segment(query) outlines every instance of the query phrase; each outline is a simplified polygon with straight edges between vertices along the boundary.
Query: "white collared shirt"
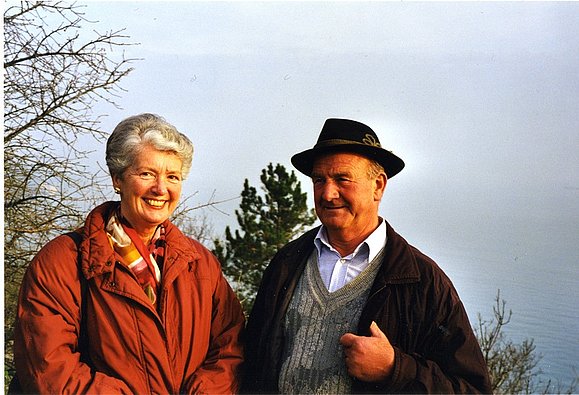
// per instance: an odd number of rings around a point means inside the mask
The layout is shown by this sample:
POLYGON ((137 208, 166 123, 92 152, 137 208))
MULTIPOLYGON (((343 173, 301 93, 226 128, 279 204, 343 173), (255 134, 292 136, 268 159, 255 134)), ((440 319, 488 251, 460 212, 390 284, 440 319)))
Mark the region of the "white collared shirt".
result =
POLYGON ((342 257, 337 250, 330 245, 327 235, 325 227, 321 227, 314 241, 318 254, 318 264, 320 273, 324 283, 329 292, 333 292, 339 289, 357 277, 369 264, 386 245, 386 222, 380 217, 380 224, 376 230, 372 233, 361 243, 356 248, 352 254, 342 257))

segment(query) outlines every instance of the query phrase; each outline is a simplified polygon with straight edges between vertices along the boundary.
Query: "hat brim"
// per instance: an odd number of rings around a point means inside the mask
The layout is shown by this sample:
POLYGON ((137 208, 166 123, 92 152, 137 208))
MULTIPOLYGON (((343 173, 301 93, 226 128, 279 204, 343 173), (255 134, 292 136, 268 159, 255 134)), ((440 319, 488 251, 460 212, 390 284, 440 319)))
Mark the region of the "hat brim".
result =
POLYGON ((391 152, 377 147, 359 144, 345 144, 325 147, 316 147, 296 154, 290 159, 296 169, 307 176, 311 176, 314 161, 321 155, 338 152, 350 152, 359 154, 377 162, 384 168, 388 178, 392 178, 404 168, 405 164, 403 160, 391 152))

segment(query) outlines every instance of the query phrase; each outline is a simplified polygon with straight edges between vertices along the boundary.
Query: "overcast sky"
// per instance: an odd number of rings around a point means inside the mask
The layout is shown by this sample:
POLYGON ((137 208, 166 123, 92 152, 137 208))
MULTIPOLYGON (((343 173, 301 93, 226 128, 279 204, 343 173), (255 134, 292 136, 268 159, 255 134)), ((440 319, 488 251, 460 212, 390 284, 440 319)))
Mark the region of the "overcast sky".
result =
MULTIPOLYGON (((404 159, 407 167, 389 182, 380 212, 404 237, 442 264, 457 286, 471 317, 484 305, 491 307, 497 287, 517 313, 529 318, 525 333, 537 338, 533 329, 544 330, 554 343, 540 350, 554 353, 545 359, 549 367, 565 353, 575 362, 579 347, 562 340, 579 336, 576 309, 561 312, 567 321, 543 320, 557 300, 575 307, 579 302, 576 290, 579 251, 579 2, 366 2, 162 2, 88 2, 86 18, 101 21, 95 27, 101 31, 122 28, 138 46, 125 48, 127 57, 142 58, 121 85, 126 91, 118 100, 122 111, 99 105, 94 112, 109 114, 102 127, 111 131, 121 119, 140 112, 158 112, 191 138, 196 148, 191 175, 186 184, 186 193, 198 192, 193 201, 201 205, 215 193, 216 201, 239 196, 245 177, 257 186, 260 172, 270 161, 291 168, 290 156, 314 145, 326 117, 353 118, 374 128, 384 146, 404 159)), ((208 215, 219 237, 227 224, 234 225, 238 200, 220 206, 225 215, 213 209, 208 215)), ((300 176, 304 190, 311 191, 309 180, 300 176)), ((102 164, 104 148, 96 148, 102 164)))
MULTIPOLYGON (((269 162, 281 163, 291 170, 290 156, 313 145, 326 117, 352 118, 368 124, 378 133, 383 145, 406 160, 406 169, 390 182, 381 211, 395 225, 413 230, 418 238, 430 239, 434 232, 441 241, 456 238, 470 239, 484 227, 503 232, 505 222, 522 226, 517 232, 536 232, 538 227, 555 223, 576 236, 578 232, 579 150, 579 3, 529 2, 444 3, 370 2, 253 2, 88 2, 87 18, 99 20, 98 28, 124 28, 138 46, 126 48, 126 56, 142 58, 121 85, 128 90, 118 101, 123 111, 104 110, 110 115, 104 126, 111 129, 125 116, 147 111, 162 115, 191 137, 197 150, 187 187, 201 204, 216 190, 217 200, 238 196, 245 177, 257 185, 259 173, 269 162)), ((236 224, 232 211, 239 202, 224 206, 230 217, 215 213, 214 223, 219 233, 224 223, 236 224)), ((303 177, 304 188, 309 191, 310 183, 303 177)))

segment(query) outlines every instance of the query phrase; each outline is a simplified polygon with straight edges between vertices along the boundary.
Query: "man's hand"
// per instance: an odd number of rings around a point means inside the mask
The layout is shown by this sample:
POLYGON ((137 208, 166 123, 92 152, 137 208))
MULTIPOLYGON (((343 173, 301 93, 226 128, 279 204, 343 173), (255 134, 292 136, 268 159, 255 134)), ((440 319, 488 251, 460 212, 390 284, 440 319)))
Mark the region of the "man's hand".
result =
POLYGON ((373 321, 370 327, 371 337, 357 336, 351 333, 344 334, 340 339, 340 344, 343 346, 346 366, 350 375, 360 380, 368 382, 380 381, 386 379, 391 373, 394 367, 394 361, 395 355, 393 347, 386 336, 380 329, 377 324, 373 321))

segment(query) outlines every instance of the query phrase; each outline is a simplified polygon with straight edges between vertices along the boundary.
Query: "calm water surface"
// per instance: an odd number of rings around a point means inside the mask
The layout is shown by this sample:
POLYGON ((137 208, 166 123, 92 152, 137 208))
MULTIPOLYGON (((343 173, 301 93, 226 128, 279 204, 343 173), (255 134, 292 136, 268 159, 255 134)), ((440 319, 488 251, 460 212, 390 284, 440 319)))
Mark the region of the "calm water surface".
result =
POLYGON ((561 254, 536 252, 532 254, 500 255, 487 254, 486 258, 480 258, 481 254, 466 254, 450 253, 436 259, 453 281, 465 305, 474 327, 478 322, 477 314, 481 312, 483 319, 490 320, 498 288, 501 298, 507 302, 506 309, 512 311, 512 320, 505 328, 505 333, 518 344, 525 339, 534 339, 537 353, 543 356, 538 366, 543 372, 542 379, 560 381, 566 389, 575 376, 573 368, 579 370, 579 293, 577 289, 579 277, 579 258, 575 252, 559 250, 561 254))

